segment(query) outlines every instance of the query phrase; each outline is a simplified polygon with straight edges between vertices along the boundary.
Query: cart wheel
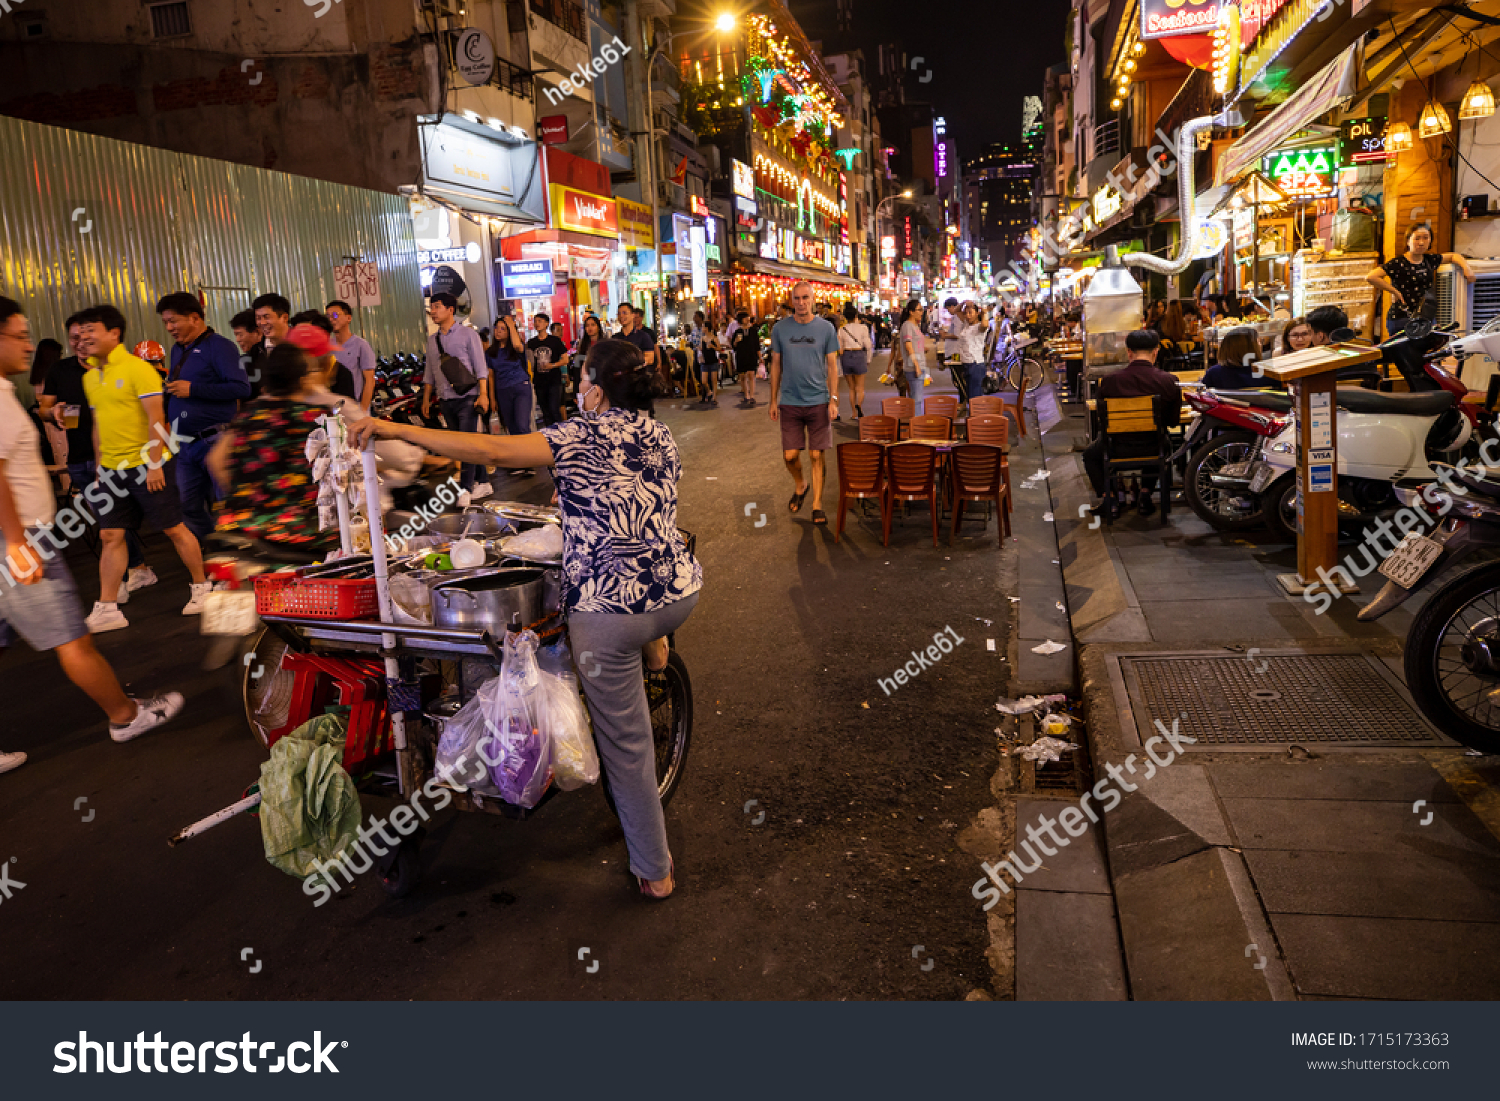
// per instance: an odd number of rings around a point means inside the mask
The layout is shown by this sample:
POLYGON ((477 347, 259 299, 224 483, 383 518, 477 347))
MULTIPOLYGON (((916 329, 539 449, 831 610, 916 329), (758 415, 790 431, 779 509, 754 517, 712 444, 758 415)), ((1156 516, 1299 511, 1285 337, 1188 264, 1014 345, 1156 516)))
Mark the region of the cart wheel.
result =
MULTIPOLYGON (((685 663, 677 651, 671 649, 667 666, 659 673, 646 675, 645 682, 649 712, 652 724, 659 794, 664 806, 670 801, 684 773, 693 721, 693 705, 691 683, 685 663)), ((601 785, 611 810, 618 814, 605 770, 601 768, 601 785)))
POLYGON ((414 891, 421 879, 421 860, 420 855, 421 831, 410 837, 403 838, 398 846, 389 855, 390 862, 388 866, 376 865, 382 887, 388 896, 395 899, 405 898, 414 891))

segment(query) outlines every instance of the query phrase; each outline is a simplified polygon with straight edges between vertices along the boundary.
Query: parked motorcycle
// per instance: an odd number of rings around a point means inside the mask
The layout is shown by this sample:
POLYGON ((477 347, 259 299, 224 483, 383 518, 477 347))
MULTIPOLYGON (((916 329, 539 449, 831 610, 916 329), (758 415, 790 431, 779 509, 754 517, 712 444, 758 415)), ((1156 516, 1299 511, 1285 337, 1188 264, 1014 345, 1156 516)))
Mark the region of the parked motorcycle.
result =
MULTIPOLYGON (((1500 484, 1468 471, 1448 469, 1452 508, 1431 533, 1408 532, 1378 569, 1387 581, 1376 597, 1357 614, 1361 621, 1374 621, 1402 604, 1411 594, 1446 575, 1416 617, 1405 641, 1404 660, 1406 684, 1421 712, 1451 738, 1484 753, 1500 753, 1500 562, 1489 561, 1462 571, 1450 572, 1448 568, 1479 552, 1500 548, 1500 484)), ((1416 505, 1419 491, 1403 487, 1396 491, 1403 504, 1416 505)), ((1428 510, 1437 512, 1429 490, 1428 510)))
MULTIPOLYGON (((1434 331, 1430 324, 1416 324, 1380 346, 1388 362, 1394 363, 1414 390, 1420 385, 1429 391, 1392 395, 1358 388, 1336 391, 1340 518, 1360 522, 1397 507, 1392 487, 1399 482, 1422 485, 1435 479, 1428 460, 1456 456, 1469 442, 1483 409, 1460 401, 1468 389, 1437 361, 1447 354, 1451 334, 1434 331)), ((1284 541, 1295 542, 1296 476, 1296 437, 1289 396, 1252 391, 1198 391, 1187 399, 1216 422, 1233 426, 1215 436, 1211 424, 1201 431, 1210 438, 1193 452, 1184 479, 1189 503, 1197 514, 1221 530, 1244 530, 1264 521, 1284 541)))

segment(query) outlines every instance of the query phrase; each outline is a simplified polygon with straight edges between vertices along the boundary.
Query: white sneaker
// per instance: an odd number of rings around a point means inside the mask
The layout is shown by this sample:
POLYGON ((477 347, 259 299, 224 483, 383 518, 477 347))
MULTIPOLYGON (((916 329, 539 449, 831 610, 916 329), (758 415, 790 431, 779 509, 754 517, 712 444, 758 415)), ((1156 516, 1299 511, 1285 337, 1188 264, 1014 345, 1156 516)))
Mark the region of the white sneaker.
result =
POLYGON ((205 597, 213 590, 213 583, 206 580, 203 584, 190 584, 190 601, 182 610, 182 615, 186 616, 200 614, 203 610, 205 597))
POLYGON ((86 619, 86 626, 93 635, 129 627, 128 621, 116 604, 97 601, 92 611, 86 619))
POLYGON ((10 753, 0 753, 0 773, 11 771, 19 767, 27 761, 27 755, 22 752, 14 752, 10 753))
POLYGON ((485 482, 479 482, 469 491, 471 501, 476 501, 481 500, 492 495, 493 491, 493 487, 489 484, 485 482))
POLYGON ((130 597, 130 590, 127 582, 122 582, 118 590, 116 604, 123 605, 129 601, 130 597))
POLYGON ((150 566, 144 566, 127 571, 126 587, 130 592, 158 583, 158 578, 150 566))
POLYGON ((127 742, 167 722, 181 710, 184 700, 180 693, 170 692, 158 697, 144 700, 134 700, 138 705, 137 715, 130 723, 122 725, 110 724, 110 737, 117 743, 127 742))

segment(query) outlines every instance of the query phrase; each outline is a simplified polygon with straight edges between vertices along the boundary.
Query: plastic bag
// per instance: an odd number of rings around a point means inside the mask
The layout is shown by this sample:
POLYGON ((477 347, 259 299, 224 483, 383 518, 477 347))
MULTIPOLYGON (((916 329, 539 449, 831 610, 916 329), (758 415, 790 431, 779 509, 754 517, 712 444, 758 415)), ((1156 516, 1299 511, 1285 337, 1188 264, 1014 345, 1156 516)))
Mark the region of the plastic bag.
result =
POLYGON ((552 745, 552 765, 555 779, 561 789, 569 791, 597 783, 599 776, 599 762, 593 740, 589 721, 576 678, 570 673, 555 673, 543 670, 537 710, 540 728, 549 735, 552 745))
POLYGON ((529 630, 506 635, 500 676, 482 687, 476 698, 481 699, 487 736, 478 741, 478 751, 501 798, 524 809, 536 806, 552 780, 552 756, 550 739, 538 720, 543 678, 536 661, 537 635, 529 630))
POLYGON ((480 755, 479 745, 486 737, 485 699, 499 689, 500 677, 496 676, 485 682, 470 700, 444 726, 435 755, 435 775, 440 782, 459 791, 474 791, 490 795, 500 794, 491 779, 487 765, 480 755))

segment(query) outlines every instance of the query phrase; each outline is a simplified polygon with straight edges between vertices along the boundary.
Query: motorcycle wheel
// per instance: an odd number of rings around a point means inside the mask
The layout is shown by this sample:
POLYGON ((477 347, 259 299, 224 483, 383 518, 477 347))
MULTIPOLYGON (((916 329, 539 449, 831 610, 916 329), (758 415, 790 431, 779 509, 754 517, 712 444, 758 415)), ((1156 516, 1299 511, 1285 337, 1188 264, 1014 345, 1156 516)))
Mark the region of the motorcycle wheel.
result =
POLYGON ((1266 522, 1264 495, 1257 499, 1246 489, 1242 493, 1216 487, 1209 479, 1226 465, 1247 461, 1255 446, 1257 435, 1247 430, 1230 430, 1219 434, 1201 444, 1190 457, 1184 480, 1185 491, 1189 505, 1198 516, 1219 531, 1240 531, 1260 526, 1266 522), (1253 507, 1249 509, 1233 504, 1236 499, 1255 501, 1253 507))
POLYGON ((1296 522, 1296 473, 1292 472, 1282 476, 1271 484, 1261 498, 1262 513, 1267 526, 1278 540, 1295 545, 1297 541, 1296 522))
POLYGON ((1414 620, 1405 645, 1404 665, 1408 688, 1421 713, 1448 736, 1485 754, 1500 754, 1500 695, 1491 700, 1491 693, 1500 688, 1500 674, 1491 675, 1477 668, 1491 651, 1500 651, 1500 563, 1484 563, 1456 576, 1436 591, 1414 620))

